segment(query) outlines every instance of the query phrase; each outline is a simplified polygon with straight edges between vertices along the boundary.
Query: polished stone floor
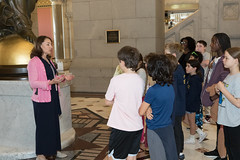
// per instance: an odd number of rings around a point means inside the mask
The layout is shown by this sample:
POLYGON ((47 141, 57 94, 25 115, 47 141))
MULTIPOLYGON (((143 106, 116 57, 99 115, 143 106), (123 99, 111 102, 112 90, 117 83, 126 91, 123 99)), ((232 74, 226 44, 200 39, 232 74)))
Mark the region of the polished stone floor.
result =
MULTIPOLYGON (((108 148, 108 140, 110 133, 110 129, 106 126, 107 120, 110 114, 111 107, 105 105, 104 100, 104 94, 72 94, 71 102, 72 110, 72 118, 73 126, 76 131, 76 139, 74 143, 70 146, 64 149, 63 148, 63 153, 67 153, 68 157, 61 160, 63 160, 100 160, 107 159, 106 156, 108 148)), ((214 149, 216 141, 216 126, 212 124, 204 124, 204 131, 208 132, 208 136, 202 143, 190 144, 186 144, 184 151, 185 156, 185 160, 210 160, 213 158, 208 158, 204 156, 202 152, 214 149)), ((138 160, 150 159, 148 153, 141 150, 138 155, 138 160)), ((183 126, 184 132, 184 136, 187 138, 189 135, 189 131, 186 126, 183 126)), ((144 149, 144 145, 141 145, 141 148, 144 149)))

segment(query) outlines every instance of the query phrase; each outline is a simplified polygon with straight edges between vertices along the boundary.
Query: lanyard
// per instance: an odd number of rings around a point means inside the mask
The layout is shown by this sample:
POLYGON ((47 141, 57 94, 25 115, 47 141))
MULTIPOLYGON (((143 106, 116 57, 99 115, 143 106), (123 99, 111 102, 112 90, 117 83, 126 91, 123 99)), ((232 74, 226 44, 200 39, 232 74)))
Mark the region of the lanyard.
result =
POLYGON ((219 103, 221 106, 222 102, 222 92, 220 92, 219 97, 219 103))
MULTIPOLYGON (((56 76, 56 74, 50 61, 49 60, 50 63, 49 64, 53 73, 54 79, 56 76)), ((58 85, 56 83, 55 86, 56 92, 57 90, 58 85)))

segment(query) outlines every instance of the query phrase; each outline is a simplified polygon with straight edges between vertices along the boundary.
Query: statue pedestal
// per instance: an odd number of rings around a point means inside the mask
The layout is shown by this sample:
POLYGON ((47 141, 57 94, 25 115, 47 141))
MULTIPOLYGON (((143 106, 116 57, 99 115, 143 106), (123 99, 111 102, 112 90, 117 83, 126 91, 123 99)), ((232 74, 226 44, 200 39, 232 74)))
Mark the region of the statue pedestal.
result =
MULTIPOLYGON (((0 159, 22 159, 35 157, 35 123, 33 109, 33 105, 31 99, 32 91, 28 81, 0 81, 0 119, 0 159)), ((62 148, 66 147, 72 143, 75 139, 75 131, 72 127, 71 109, 70 96, 70 85, 66 83, 61 86, 60 104, 61 103, 62 114, 60 118, 61 142, 62 148)))

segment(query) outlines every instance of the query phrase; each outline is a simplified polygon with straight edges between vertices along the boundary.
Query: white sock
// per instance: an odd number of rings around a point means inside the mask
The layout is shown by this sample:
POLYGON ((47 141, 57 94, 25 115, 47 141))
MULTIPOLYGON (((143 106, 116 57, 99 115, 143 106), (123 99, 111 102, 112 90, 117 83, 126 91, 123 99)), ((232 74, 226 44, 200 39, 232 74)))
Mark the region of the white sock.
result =
POLYGON ((189 135, 191 136, 188 138, 193 139, 195 140, 195 135, 189 135))

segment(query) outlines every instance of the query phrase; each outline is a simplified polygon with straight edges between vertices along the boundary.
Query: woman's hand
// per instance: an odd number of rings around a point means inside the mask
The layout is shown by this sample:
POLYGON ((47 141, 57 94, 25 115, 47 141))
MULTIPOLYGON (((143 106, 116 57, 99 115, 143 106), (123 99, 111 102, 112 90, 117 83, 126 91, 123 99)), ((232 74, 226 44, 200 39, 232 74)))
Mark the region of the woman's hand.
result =
POLYGON ((151 107, 148 107, 147 111, 146 109, 146 117, 150 120, 154 119, 153 118, 152 110, 151 107))
POLYGON ((56 76, 55 78, 50 81, 49 80, 49 85, 56 84, 58 84, 62 82, 63 80, 64 82, 65 77, 63 76, 56 76))
POLYGON ((75 76, 72 74, 70 73, 65 75, 65 79, 68 81, 72 81, 70 80, 74 79, 75 76))

